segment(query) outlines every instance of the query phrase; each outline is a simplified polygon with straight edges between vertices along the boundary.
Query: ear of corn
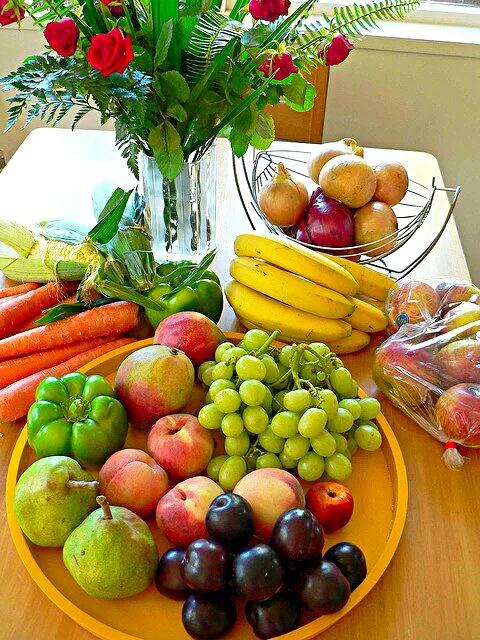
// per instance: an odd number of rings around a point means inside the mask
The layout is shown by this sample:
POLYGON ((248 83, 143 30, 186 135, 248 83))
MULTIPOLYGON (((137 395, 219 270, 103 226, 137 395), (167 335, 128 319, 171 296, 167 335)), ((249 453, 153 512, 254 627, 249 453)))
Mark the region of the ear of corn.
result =
POLYGON ((0 257, 0 270, 10 279, 19 282, 35 282, 44 283, 55 280, 74 281, 82 279, 87 269, 87 265, 68 261, 58 261, 55 266, 55 271, 45 265, 41 258, 37 257, 22 258, 0 257))

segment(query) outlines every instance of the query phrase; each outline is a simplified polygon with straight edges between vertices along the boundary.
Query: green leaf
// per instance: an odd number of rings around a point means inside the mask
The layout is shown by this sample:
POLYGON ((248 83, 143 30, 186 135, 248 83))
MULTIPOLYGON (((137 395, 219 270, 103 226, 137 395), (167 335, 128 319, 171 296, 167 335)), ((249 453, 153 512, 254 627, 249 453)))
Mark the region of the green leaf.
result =
POLYGON ((275 139, 275 127, 273 117, 266 113, 260 111, 258 118, 257 126, 251 140, 252 146, 260 150, 267 150, 275 139))
POLYGON ((66 303, 60 304, 45 311, 41 318, 37 319, 34 324, 39 326, 49 324, 77 314, 90 309, 114 302, 116 299, 108 298, 101 298, 90 303, 84 303, 80 302, 74 303, 66 303))
POLYGON ((242 128, 238 127, 233 127, 230 133, 229 138, 232 150, 237 157, 242 157, 247 152, 252 136, 246 133, 242 128))
POLYGON ((164 93, 168 96, 174 97, 178 99, 178 101, 183 103, 187 102, 190 96, 190 89, 184 77, 178 71, 172 70, 162 73, 160 77, 164 93))
POLYGON ((186 111, 182 105, 178 101, 174 101, 176 102, 170 103, 167 107, 167 114, 173 118, 174 118, 179 122, 183 122, 187 120, 188 116, 186 111))
POLYGON ((171 19, 163 24, 156 46, 154 64, 155 68, 161 67, 161 66, 165 61, 167 57, 173 33, 173 22, 171 19))
POLYGON ((283 86, 283 92, 285 101, 289 107, 298 112, 304 112, 310 110, 314 104, 316 93, 314 86, 307 82, 299 72, 293 76, 291 84, 283 86))
POLYGON ((111 282, 107 280, 99 280, 95 282, 95 289, 103 295, 121 300, 132 302, 149 309, 156 311, 166 311, 166 305, 161 302, 156 302, 146 297, 129 287, 111 282))
MULTIPOLYGON (((206 255, 194 269, 189 271, 189 274, 184 278, 180 282, 166 297, 172 296, 184 287, 194 283, 200 279, 203 274, 209 267, 215 258, 216 251, 215 249, 206 254, 206 255)), ((177 272, 182 273, 183 267, 171 273, 170 276, 172 279, 176 278, 178 274, 177 272)))
POLYGON ((87 235, 86 239, 101 244, 106 244, 111 241, 118 231, 119 224, 124 212, 128 200, 133 189, 127 192, 124 192, 115 204, 111 203, 118 190, 115 191, 113 195, 107 203, 106 208, 111 204, 111 208, 105 215, 103 211, 100 220, 87 235))
POLYGON ((170 122, 165 121, 150 131, 148 141, 157 162, 160 171, 163 176, 171 181, 175 179, 182 169, 184 160, 180 136, 176 130, 170 122))

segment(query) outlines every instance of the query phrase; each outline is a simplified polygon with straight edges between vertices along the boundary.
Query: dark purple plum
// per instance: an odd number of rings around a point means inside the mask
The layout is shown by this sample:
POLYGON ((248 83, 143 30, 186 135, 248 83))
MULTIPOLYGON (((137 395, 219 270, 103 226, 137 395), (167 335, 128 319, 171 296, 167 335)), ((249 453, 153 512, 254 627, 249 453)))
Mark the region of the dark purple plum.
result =
POLYGON ((293 508, 281 515, 277 521, 274 527, 270 543, 284 561, 302 561, 315 559, 321 557, 324 543, 324 536, 322 527, 312 512, 304 508, 293 508))
POLYGON ((299 582, 299 595, 303 605, 308 609, 320 615, 332 613, 338 611, 344 607, 348 600, 350 595, 350 587, 348 581, 338 567, 332 563, 324 560, 320 560, 312 565, 309 569, 304 572, 299 582))
POLYGON ((283 591, 281 591, 271 598, 260 602, 248 601, 245 606, 245 612, 247 620, 252 627, 254 632, 258 638, 267 639, 287 633, 295 629, 298 625, 300 614, 300 605, 298 597, 294 594, 283 591))
POLYGON ((185 553, 181 568, 181 574, 186 585, 193 590, 205 592, 214 592, 223 590, 228 586, 231 566, 230 555, 226 548, 217 541, 206 539, 199 539, 190 544, 185 553))
POLYGON ((155 580, 156 587, 163 595, 176 600, 184 600, 190 591, 184 581, 181 572, 181 567, 185 554, 185 549, 173 548, 166 551, 162 556, 158 565, 155 580))
POLYGON ((224 594, 216 593, 201 593, 195 592, 190 594, 183 605, 182 614, 182 622, 187 632, 194 638, 200 640, 214 640, 221 637, 229 631, 236 621, 236 608, 232 599, 224 594))
POLYGON ((240 550, 248 544, 253 536, 254 530, 254 524, 252 510, 248 502, 242 497, 233 493, 224 493, 214 499, 207 513, 206 520, 206 525, 210 536, 232 550, 240 550))
POLYGON ((284 568, 280 558, 273 548, 265 544, 259 544, 252 547, 245 549, 235 557, 233 565, 233 580, 236 593, 250 600, 264 600, 273 596, 282 587, 284 579, 284 568))
POLYGON ((352 591, 358 587, 363 581, 367 574, 367 568, 365 556, 359 547, 349 542, 341 542, 331 547, 324 556, 324 559, 335 564, 341 571, 347 579, 350 585, 352 591))

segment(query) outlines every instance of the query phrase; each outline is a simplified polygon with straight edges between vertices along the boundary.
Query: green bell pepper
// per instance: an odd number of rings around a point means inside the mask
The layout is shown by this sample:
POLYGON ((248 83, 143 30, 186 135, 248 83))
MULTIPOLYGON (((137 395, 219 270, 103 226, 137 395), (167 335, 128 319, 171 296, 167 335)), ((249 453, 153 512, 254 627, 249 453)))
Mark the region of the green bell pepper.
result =
POLYGON ((113 453, 121 449, 124 445, 128 429, 128 419, 124 407, 115 397, 112 387, 104 377, 97 375, 87 376, 76 371, 59 378, 51 376, 44 379, 37 388, 35 401, 30 408, 27 419, 28 441, 39 457, 58 455, 70 455, 86 466, 100 466, 113 453))

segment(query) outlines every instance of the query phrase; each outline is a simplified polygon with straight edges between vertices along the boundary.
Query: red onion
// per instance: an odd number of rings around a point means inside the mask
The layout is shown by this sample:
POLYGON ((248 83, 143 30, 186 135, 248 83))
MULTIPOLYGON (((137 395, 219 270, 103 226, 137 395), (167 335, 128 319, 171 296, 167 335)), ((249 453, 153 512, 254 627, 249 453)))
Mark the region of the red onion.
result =
POLYGON ((324 195, 321 189, 317 188, 312 194, 307 210, 297 232, 297 239, 320 246, 341 248, 351 246, 353 242, 354 229, 352 211, 345 205, 324 195))

